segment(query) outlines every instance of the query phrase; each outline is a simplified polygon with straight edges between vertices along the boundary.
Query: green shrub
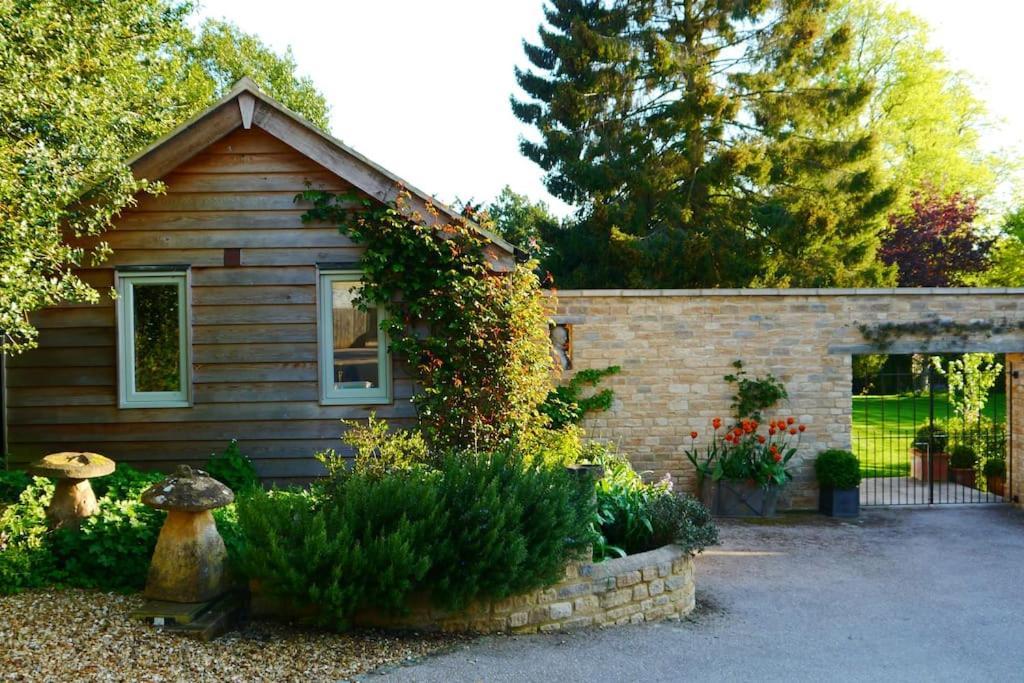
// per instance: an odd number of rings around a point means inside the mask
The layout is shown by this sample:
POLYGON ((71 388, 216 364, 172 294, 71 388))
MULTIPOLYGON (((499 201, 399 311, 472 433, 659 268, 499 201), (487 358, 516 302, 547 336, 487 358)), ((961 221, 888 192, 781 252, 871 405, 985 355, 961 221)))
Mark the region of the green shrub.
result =
POLYGON ((996 422, 983 415, 970 422, 965 422, 960 419, 953 419, 950 424, 954 438, 957 442, 968 446, 973 449, 980 458, 1005 458, 1007 441, 1007 431, 1005 422, 996 422))
POLYGON ((654 484, 645 484, 641 476, 635 472, 627 459, 605 446, 594 450, 589 454, 593 463, 603 465, 605 473, 596 485, 597 507, 596 518, 600 537, 594 546, 594 559, 601 560, 611 556, 640 553, 671 543, 679 544, 691 552, 699 552, 709 545, 717 544, 717 530, 707 509, 700 502, 686 496, 678 496, 673 493, 671 479, 667 477, 654 484))
POLYGON ((961 469, 973 469, 978 462, 979 458, 974 449, 968 445, 964 444, 957 444, 950 450, 950 459, 949 463, 950 467, 961 469))
POLYGON ((12 503, 16 502, 23 491, 29 486, 31 479, 27 473, 19 470, 6 470, 0 469, 0 505, 12 503))
POLYGON ((441 466, 441 501, 448 514, 448 525, 442 534, 428 579, 435 599, 444 607, 457 608, 478 597, 499 599, 556 582, 562 576, 566 563, 591 542, 589 523, 592 515, 589 487, 581 487, 578 481, 563 468, 527 465, 514 451, 507 450, 492 454, 459 453, 449 456, 441 466))
POLYGON ((983 475, 987 477, 998 477, 1002 478, 1006 476, 1006 463, 1005 459, 999 458, 991 458, 986 460, 982 469, 983 475))
POLYGON ((933 425, 928 424, 924 424, 916 430, 915 439, 913 446, 915 449, 924 450, 926 445, 930 446, 930 453, 945 453, 948 441, 948 436, 946 426, 938 422, 933 425))
POLYGON ((17 501, 0 512, 0 595, 48 585, 53 579, 55 564, 52 554, 45 544, 47 531, 45 509, 54 489, 53 483, 43 478, 33 478, 28 486, 22 492, 17 501))
POLYGON ((652 498, 649 509, 653 530, 651 538, 645 550, 653 549, 672 543, 682 546, 687 552, 694 553, 703 551, 707 547, 718 543, 718 531, 713 521, 710 511, 699 501, 691 497, 675 495, 667 491, 652 498))
POLYGON ((221 482, 236 493, 259 486, 260 480, 255 468, 250 459, 242 453, 237 441, 233 439, 228 445, 223 452, 211 454, 210 458, 205 465, 205 469, 209 475, 221 482))
POLYGON ((258 579, 265 591, 300 606, 317 605, 316 621, 328 627, 345 628, 352 613, 360 607, 375 607, 390 611, 401 611, 409 594, 421 580, 430 565, 430 551, 443 524, 434 476, 421 472, 407 472, 381 478, 354 472, 330 488, 331 496, 318 500, 316 493, 276 490, 269 493, 257 490, 239 498, 237 506, 240 533, 244 538, 238 565, 246 575, 258 579))
POLYGON ((838 490, 847 490, 857 488, 861 481, 860 467, 858 458, 852 452, 836 449, 831 449, 820 452, 815 461, 815 472, 820 487, 838 490))
POLYGON ((527 465, 542 464, 548 467, 564 467, 578 462, 582 457, 585 447, 583 443, 583 429, 574 425, 568 425, 557 429, 542 429, 534 430, 520 439, 518 447, 527 465))
POLYGON ((137 498, 116 500, 106 497, 99 500, 99 508, 96 514, 84 520, 79 529, 62 529, 52 532, 49 545, 57 566, 54 578, 59 583, 70 586, 108 590, 138 590, 144 586, 150 562, 161 526, 166 514, 143 505, 137 498))
POLYGON ((159 472, 142 471, 126 465, 119 464, 112 474, 91 480, 91 484, 97 499, 107 497, 116 500, 138 500, 144 490, 153 484, 163 479, 165 475, 159 472))
MULTIPOLYGON (((347 429, 340 440, 354 449, 352 468, 355 472, 380 476, 393 472, 409 470, 421 465, 433 464, 427 445, 420 432, 416 430, 390 429, 387 420, 377 420, 372 411, 367 420, 341 420, 347 429)), ((337 455, 332 449, 317 455, 332 476, 340 473, 349 466, 347 459, 337 455)))
POLYGON ((459 453, 445 458, 437 471, 424 466, 380 471, 381 459, 368 460, 366 469, 341 468, 306 492, 286 491, 254 492, 237 500, 239 528, 243 540, 239 565, 246 575, 259 581, 263 589, 298 606, 317 605, 320 624, 344 629, 354 611, 364 606, 401 612, 413 590, 428 593, 439 606, 458 608, 477 598, 499 599, 555 582, 563 575, 565 564, 590 542, 590 490, 562 468, 527 465, 521 456, 509 449, 493 454, 459 453))

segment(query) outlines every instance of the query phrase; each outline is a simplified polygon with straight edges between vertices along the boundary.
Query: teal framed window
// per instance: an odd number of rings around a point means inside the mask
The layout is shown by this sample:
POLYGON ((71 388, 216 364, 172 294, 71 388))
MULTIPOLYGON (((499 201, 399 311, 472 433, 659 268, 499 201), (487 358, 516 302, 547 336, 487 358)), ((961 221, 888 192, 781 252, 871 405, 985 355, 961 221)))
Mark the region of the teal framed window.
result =
POLYGON ((318 281, 318 325, 320 401, 324 404, 348 405, 392 403, 391 364, 387 335, 379 328, 382 310, 376 307, 360 310, 355 304, 361 280, 361 272, 357 270, 320 270, 318 281))
POLYGON ((118 297, 116 304, 118 335, 118 380, 119 408, 162 408, 187 407, 191 405, 191 354, 189 272, 148 269, 144 271, 117 272, 115 282, 118 297))

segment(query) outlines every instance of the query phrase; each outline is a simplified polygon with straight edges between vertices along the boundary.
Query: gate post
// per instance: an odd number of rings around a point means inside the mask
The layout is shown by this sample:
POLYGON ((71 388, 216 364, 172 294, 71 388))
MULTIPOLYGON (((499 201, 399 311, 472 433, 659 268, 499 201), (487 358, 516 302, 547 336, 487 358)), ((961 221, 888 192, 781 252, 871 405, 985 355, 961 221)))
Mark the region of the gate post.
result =
POLYGON ((1007 449, 1007 480, 1012 501, 1019 506, 1024 498, 1024 353, 1007 353, 1005 357, 1006 367, 1006 389, 1008 442, 1007 449))

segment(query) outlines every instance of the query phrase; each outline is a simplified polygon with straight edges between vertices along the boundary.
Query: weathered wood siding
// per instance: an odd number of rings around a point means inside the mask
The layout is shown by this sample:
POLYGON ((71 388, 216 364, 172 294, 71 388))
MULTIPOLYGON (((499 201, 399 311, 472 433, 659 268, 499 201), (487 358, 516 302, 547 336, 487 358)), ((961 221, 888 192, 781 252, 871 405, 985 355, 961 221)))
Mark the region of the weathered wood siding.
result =
MULTIPOLYGON (((301 224, 306 207, 292 200, 307 184, 333 191, 351 190, 344 181, 263 131, 238 129, 165 177, 166 195, 143 198, 117 221, 117 229, 104 236, 115 252, 104 268, 82 271, 87 281, 106 291, 113 283, 113 265, 190 264, 192 268, 193 408, 118 409, 114 306, 109 296, 96 306, 75 305, 42 311, 33 317, 40 330, 40 348, 8 361, 9 444, 16 463, 56 450, 93 450, 136 465, 165 469, 179 462, 200 462, 235 437, 267 478, 308 477, 321 471, 311 455, 322 448, 339 447, 340 418, 366 417, 371 406, 321 406, 318 401, 316 317, 316 262, 354 261, 360 252, 334 226, 301 224), (240 267, 225 267, 225 249, 240 249, 240 267)), ((414 386, 398 361, 394 365, 394 404, 371 407, 380 415, 402 424, 415 417, 409 400, 414 386)))

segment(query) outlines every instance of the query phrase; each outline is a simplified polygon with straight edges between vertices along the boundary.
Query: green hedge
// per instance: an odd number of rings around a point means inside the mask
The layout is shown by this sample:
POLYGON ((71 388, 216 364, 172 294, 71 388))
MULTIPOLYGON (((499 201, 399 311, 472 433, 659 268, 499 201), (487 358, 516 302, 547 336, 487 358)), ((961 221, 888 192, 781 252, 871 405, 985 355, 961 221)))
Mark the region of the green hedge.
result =
POLYGON ((240 567, 245 574, 258 580, 264 591, 298 605, 317 605, 320 625, 345 629, 353 612, 363 606, 401 613, 411 592, 428 592, 437 605, 457 609, 477 598, 499 599, 558 581, 567 561, 591 541, 589 495, 564 469, 527 465, 519 455, 507 450, 492 454, 460 453, 447 457, 437 470, 420 466, 386 472, 336 469, 331 477, 306 492, 295 490, 257 492, 239 499, 237 506, 243 545, 240 567))

